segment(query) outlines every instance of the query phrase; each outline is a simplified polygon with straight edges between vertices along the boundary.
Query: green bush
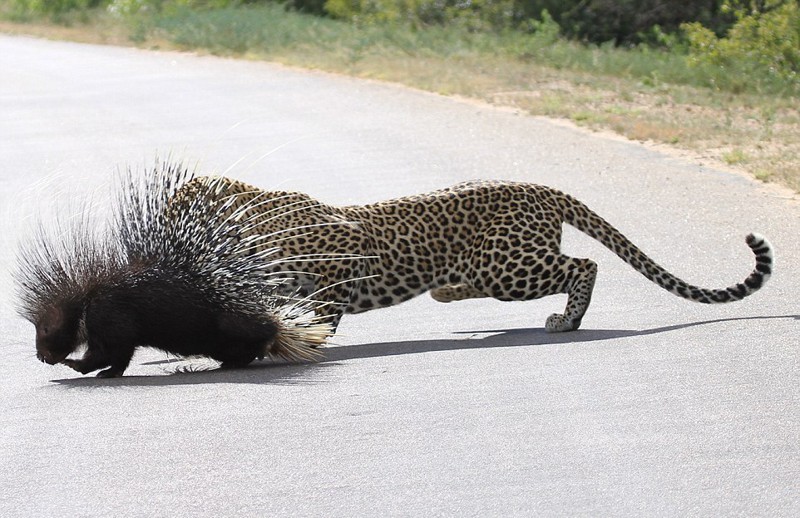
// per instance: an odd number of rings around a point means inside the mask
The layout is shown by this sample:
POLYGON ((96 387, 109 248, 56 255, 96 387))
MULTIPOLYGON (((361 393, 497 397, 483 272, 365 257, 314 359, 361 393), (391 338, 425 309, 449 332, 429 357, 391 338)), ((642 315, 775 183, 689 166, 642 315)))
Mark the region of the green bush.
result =
POLYGON ((473 30, 484 30, 510 28, 518 23, 519 11, 514 0, 340 0, 326 0, 324 6, 327 13, 336 18, 349 20, 359 23, 408 23, 414 25, 434 25, 455 23, 473 30))
POLYGON ((703 66, 716 68, 720 75, 732 76, 740 74, 752 77, 761 77, 765 80, 776 79, 785 81, 795 89, 800 89, 800 14, 800 10, 796 2, 788 2, 773 9, 762 12, 752 12, 743 8, 737 11, 737 21, 723 38, 718 37, 710 30, 698 23, 686 24, 682 26, 689 44, 689 63, 694 66, 703 66))
POLYGON ((719 35, 724 34, 735 20, 731 5, 736 9, 764 5, 772 6, 797 0, 632 0, 0 0, 0 7, 12 5, 5 11, 21 15, 59 14, 107 5, 112 13, 128 16, 140 13, 173 13, 181 9, 208 10, 241 6, 279 4, 298 11, 353 21, 361 25, 375 23, 400 23, 417 27, 435 25, 454 25, 476 32, 530 29, 530 20, 543 21, 543 12, 548 12, 554 22, 559 25, 564 36, 589 43, 603 43, 611 41, 617 44, 660 43, 658 36, 677 32, 679 25, 685 22, 699 22, 719 35))
POLYGON ((110 12, 117 14, 128 15, 136 14, 140 12, 161 12, 184 8, 199 9, 217 9, 236 6, 245 2, 238 0, 111 0, 108 7, 110 12))
POLYGON ((83 10, 104 5, 108 0, 13 0, 6 2, 8 11, 15 17, 22 18, 39 15, 59 15, 72 11, 83 10))
POLYGON ((456 23, 474 30, 501 30, 525 28, 530 20, 542 20, 545 10, 562 29, 562 33, 567 37, 592 43, 614 42, 618 44, 631 44, 654 40, 651 34, 656 26, 663 33, 676 32, 681 23, 698 21, 722 34, 734 20, 732 14, 721 9, 719 0, 325 0, 325 11, 333 17, 365 23, 405 22, 417 25, 446 24, 456 23))
POLYGON ((700 22, 715 30, 722 26, 726 28, 726 21, 730 22, 732 18, 719 10, 719 0, 585 0, 580 2, 563 2, 574 6, 560 12, 553 12, 555 18, 563 28, 566 36, 594 43, 613 42, 618 45, 636 44, 650 40, 650 34, 656 26, 660 31, 668 33, 677 31, 682 22, 700 22))

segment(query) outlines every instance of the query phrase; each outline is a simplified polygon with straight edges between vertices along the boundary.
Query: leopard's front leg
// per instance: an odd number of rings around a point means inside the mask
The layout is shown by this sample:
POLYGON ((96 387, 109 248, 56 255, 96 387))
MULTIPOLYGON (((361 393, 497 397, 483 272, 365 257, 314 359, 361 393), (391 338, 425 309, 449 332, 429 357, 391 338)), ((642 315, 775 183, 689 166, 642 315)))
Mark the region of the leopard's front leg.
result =
POLYGON ((328 323, 331 327, 331 337, 335 334, 342 317, 347 312, 355 293, 357 293, 361 285, 361 279, 357 278, 322 287, 309 297, 314 308, 315 315, 323 322, 328 323))

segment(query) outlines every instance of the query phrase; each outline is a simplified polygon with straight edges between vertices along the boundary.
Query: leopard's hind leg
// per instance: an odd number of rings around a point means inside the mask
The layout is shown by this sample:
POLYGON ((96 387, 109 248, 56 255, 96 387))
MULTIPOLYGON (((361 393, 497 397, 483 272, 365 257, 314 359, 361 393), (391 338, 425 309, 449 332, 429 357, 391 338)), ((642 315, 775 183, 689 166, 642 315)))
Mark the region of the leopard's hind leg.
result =
POLYGON ((563 267, 567 269, 566 280, 558 286, 559 290, 554 293, 568 293, 568 299, 564 314, 553 314, 546 320, 545 329, 549 332, 558 332, 569 331, 578 329, 590 303, 597 273, 597 266, 594 261, 587 259, 578 259, 560 255, 560 259, 566 259, 563 267))
POLYGON ((483 298, 488 296, 485 293, 468 284, 460 283, 462 284, 451 284, 438 288, 432 289, 430 292, 432 298, 439 302, 445 303, 475 298, 483 298))
POLYGON ((472 271, 465 277, 465 281, 486 296, 505 301, 531 300, 554 294, 568 293, 568 300, 564 313, 551 315, 547 320, 545 327, 548 332, 560 332, 578 329, 590 303, 597 272, 597 264, 588 259, 573 258, 545 248, 529 248, 514 258, 501 263, 485 260, 493 256, 491 251, 487 251, 474 258, 472 271))

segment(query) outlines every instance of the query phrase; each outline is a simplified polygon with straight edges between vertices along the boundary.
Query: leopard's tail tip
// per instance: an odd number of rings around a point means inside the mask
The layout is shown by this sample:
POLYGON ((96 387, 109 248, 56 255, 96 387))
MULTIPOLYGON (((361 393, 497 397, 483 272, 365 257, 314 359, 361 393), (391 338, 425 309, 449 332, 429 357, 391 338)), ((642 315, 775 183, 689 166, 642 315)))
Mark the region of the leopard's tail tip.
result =
POLYGON ((746 238, 746 242, 755 255, 756 261, 756 266, 754 274, 759 274, 761 279, 760 284, 764 284, 770 277, 774 268, 775 260, 774 248, 767 238, 763 235, 758 233, 749 233, 746 238))

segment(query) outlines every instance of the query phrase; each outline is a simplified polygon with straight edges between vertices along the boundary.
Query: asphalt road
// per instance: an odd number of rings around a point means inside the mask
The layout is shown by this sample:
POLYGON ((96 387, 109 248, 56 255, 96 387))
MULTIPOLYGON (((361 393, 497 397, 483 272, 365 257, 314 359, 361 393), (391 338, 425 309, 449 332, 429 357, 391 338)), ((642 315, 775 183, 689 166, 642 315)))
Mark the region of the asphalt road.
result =
POLYGON ((0 301, 0 516, 529 516, 533 515, 722 516, 800 516, 800 306, 800 204, 785 192, 627 142, 600 137, 540 119, 387 85, 251 62, 0 36, 0 301), (564 296, 517 304, 483 300, 442 305, 425 296, 396 307, 344 318, 324 363, 281 366, 265 362, 244 370, 191 372, 212 366, 200 360, 175 362, 158 351, 140 351, 123 379, 99 380, 35 360, 33 326, 14 315, 8 273, 29 206, 49 202, 70 183, 87 192, 106 182, 118 167, 142 166, 168 154, 197 164, 201 172, 222 172, 266 188, 297 189, 336 204, 362 203, 439 188, 467 179, 498 178, 552 184, 581 198, 672 271, 701 286, 722 287, 743 280, 753 265, 743 237, 752 230, 768 235, 777 250, 777 271, 764 290, 737 304, 710 307, 681 300, 655 287, 587 236, 568 230, 563 247, 568 254, 593 257, 601 268, 592 305, 578 332, 549 336, 542 330, 546 316, 563 308, 564 296), (61 188, 44 187, 41 180, 56 177, 61 188))

